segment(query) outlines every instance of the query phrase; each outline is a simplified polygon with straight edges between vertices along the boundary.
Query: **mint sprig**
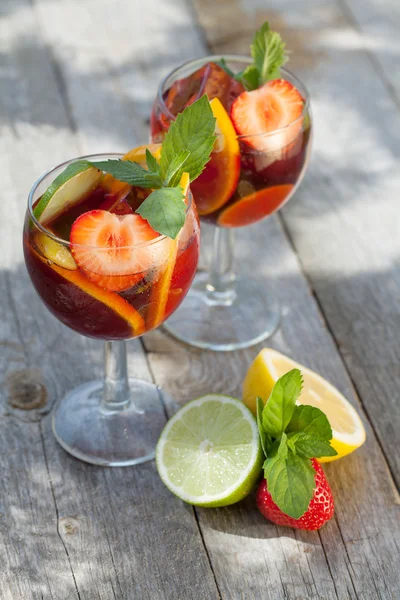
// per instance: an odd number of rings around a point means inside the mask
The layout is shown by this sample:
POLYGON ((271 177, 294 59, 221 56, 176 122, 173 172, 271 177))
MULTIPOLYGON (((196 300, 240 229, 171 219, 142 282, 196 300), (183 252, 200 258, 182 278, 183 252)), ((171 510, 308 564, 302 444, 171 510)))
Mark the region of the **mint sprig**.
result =
POLYGON ((262 448, 266 457, 263 467, 268 489, 273 500, 284 513, 296 519, 300 518, 307 510, 315 489, 315 473, 310 459, 326 456, 334 456, 338 453, 331 447, 332 430, 326 415, 318 408, 305 405, 295 405, 302 389, 303 379, 299 369, 293 369, 280 378, 276 383, 266 404, 262 408, 262 400, 257 397, 257 420, 262 448))
MULTIPOLYGON (((240 81, 247 91, 250 91, 258 88, 268 81, 281 77, 280 69, 288 60, 288 56, 286 52, 286 46, 279 33, 271 31, 268 21, 264 23, 255 34, 250 49, 254 63, 233 76, 240 81)), ((227 65, 225 59, 221 59, 218 63, 230 76, 234 75, 227 65)))
POLYGON ((124 160, 111 160, 95 162, 93 165, 117 179, 130 185, 153 190, 136 211, 140 215, 149 222, 150 226, 156 231, 173 239, 176 238, 185 221, 186 208, 183 190, 179 184, 184 171, 188 173, 191 181, 197 178, 203 170, 210 157, 215 141, 215 119, 206 95, 184 109, 171 124, 162 144, 160 163, 147 148, 146 153, 146 161, 147 169, 135 162, 124 160))

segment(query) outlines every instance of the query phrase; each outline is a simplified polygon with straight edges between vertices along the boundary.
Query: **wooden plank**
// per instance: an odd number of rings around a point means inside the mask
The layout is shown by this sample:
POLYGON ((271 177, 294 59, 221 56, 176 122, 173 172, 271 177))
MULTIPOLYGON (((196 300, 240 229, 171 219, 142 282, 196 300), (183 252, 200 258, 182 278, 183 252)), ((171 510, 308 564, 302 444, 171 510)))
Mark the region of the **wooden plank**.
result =
MULTIPOLYGON (((304 27, 302 9, 287 8, 279 2, 272 2, 264 12, 256 1, 246 3, 247 22, 257 24, 267 18, 282 31, 294 53, 296 69, 310 89, 315 117, 315 143, 312 163, 305 181, 296 198, 283 210, 283 217, 291 238, 300 255, 302 264, 316 292, 319 301, 384 451, 398 486, 400 479, 400 454, 396 451, 400 424, 400 406, 397 400, 400 348, 395 332, 399 322, 400 272, 398 267, 400 230, 397 203, 400 181, 398 162, 400 150, 400 116, 396 105, 364 52, 359 50, 360 38, 338 6, 309 0, 305 5, 314 18, 304 27), (347 47, 353 48, 344 62, 341 40, 346 40, 347 47)), ((236 40, 222 46, 225 51, 236 48, 236 40)), ((243 36, 238 43, 241 50, 244 44, 243 36)), ((246 23, 246 14, 240 21, 246 23)))
MULTIPOLYGON (((1 469, 7 492, 1 503, 1 552, 3 568, 0 577, 0 597, 5 600, 50 598, 61 600, 68 598, 169 598, 182 592, 186 598, 218 598, 217 591, 193 512, 172 501, 155 472, 154 463, 134 469, 106 470, 91 467, 69 457, 57 445, 51 433, 48 418, 42 419, 54 401, 75 385, 101 373, 102 348, 100 344, 77 335, 63 326, 50 315, 35 294, 26 274, 21 253, 21 229, 29 187, 39 174, 62 159, 76 155, 89 144, 90 122, 85 132, 85 115, 80 121, 59 94, 65 89, 61 72, 51 53, 49 57, 38 34, 41 24, 34 20, 31 5, 21 1, 17 7, 11 2, 2 3, 3 18, 0 31, 1 52, 4 62, 0 114, 1 121, 0 154, 2 185, 0 208, 5 226, 2 241, 0 286, 3 292, 1 307, 1 375, 8 378, 9 394, 4 387, 1 428, 1 469), (47 393, 47 402, 28 413, 9 404, 28 397, 34 402, 44 389, 47 393)), ((130 343, 129 360, 132 374, 151 379, 141 342, 130 343)), ((80 102, 89 109, 93 86, 80 102)), ((123 100, 114 107, 124 115, 123 100)), ((57 19, 62 19, 62 5, 58 4, 57 19)), ((92 137, 93 149, 99 149, 92 137)), ((123 127, 128 127, 128 114, 123 127)), ((102 81, 107 88, 106 74, 102 81)))
POLYGON ((359 40, 360 46, 368 52, 377 73, 393 96, 398 107, 400 107, 400 46, 398 38, 398 31, 400 23, 400 6, 396 0, 386 0, 382 2, 375 0, 340 0, 344 12, 349 20, 360 33, 359 40))
MULTIPOLYGON (((336 598, 395 598, 400 585, 397 569, 398 551, 396 543, 399 499, 375 434, 367 422, 368 443, 357 453, 326 468, 336 499, 336 517, 319 534, 295 533, 276 528, 260 519, 250 499, 245 506, 213 511, 199 511, 199 519, 222 597, 271 598, 295 597, 336 598)), ((291 37, 297 41, 296 56, 305 56, 303 74, 307 82, 316 81, 311 91, 316 109, 317 134, 314 164, 321 165, 326 178, 328 170, 347 164, 348 185, 339 188, 352 190, 359 182, 354 176, 351 159, 345 152, 346 147, 356 147, 358 156, 372 145, 354 143, 359 134, 356 122, 349 131, 336 127, 345 113, 359 111, 375 85, 382 90, 364 56, 359 54, 345 67, 339 54, 328 54, 323 33, 333 27, 344 27, 348 36, 351 31, 337 7, 326 4, 319 9, 311 2, 296 8, 294 4, 271 3, 269 10, 250 10, 250 3, 214 2, 196 2, 199 23, 213 22, 215 38, 217 29, 226 27, 221 14, 222 7, 236 15, 237 28, 221 34, 221 41, 210 49, 217 51, 243 51, 250 39, 240 33, 252 30, 266 18, 281 24, 286 20, 303 33, 291 37), (330 101, 340 76, 344 77, 342 85, 349 97, 346 106, 338 101, 340 94, 334 94, 335 104, 330 101), (305 13, 316 15, 309 29, 302 30, 305 13), (358 95, 354 96, 354 81, 360 78, 365 86, 358 95), (306 39, 308 47, 298 48, 306 39), (321 40, 314 48, 313 40, 321 40), (328 148, 323 142, 330 139, 328 148)), ((238 235, 238 269, 268 275, 285 308, 282 328, 270 344, 322 373, 362 410, 336 346, 320 315, 290 247, 274 218, 238 235), (267 247, 260 259, 260 247, 267 247)), ((190 350, 155 332, 146 338, 152 369, 160 383, 181 401, 212 391, 239 394, 241 381, 258 348, 234 354, 220 355, 190 350)), ((303 238, 310 246, 325 212, 321 199, 327 195, 319 179, 311 189, 312 171, 292 210, 304 211, 304 199, 312 202, 305 190, 312 190, 316 198, 303 221, 303 238), (313 236, 309 235, 311 218, 313 236)), ((333 287, 337 273, 329 268, 335 251, 332 244, 328 253, 324 247, 330 231, 325 227, 324 237, 318 236, 318 248, 313 247, 314 262, 319 252, 324 255, 325 281, 333 287)), ((350 236, 340 239, 349 264, 354 247, 350 236)), ((384 118, 382 140, 387 133, 389 144, 394 144, 396 136, 389 133, 389 124, 384 118)), ((361 117, 363 126, 377 133, 376 124, 361 117)), ((378 401, 391 407, 388 390, 378 401)), ((377 142, 370 159, 378 158, 381 148, 377 142)), ((300 218, 291 222, 291 235, 300 218)), ((335 192, 332 176, 330 200, 335 192)), ((354 229, 355 218, 346 228, 354 229)), ((375 231, 371 220, 368 231, 375 231)))

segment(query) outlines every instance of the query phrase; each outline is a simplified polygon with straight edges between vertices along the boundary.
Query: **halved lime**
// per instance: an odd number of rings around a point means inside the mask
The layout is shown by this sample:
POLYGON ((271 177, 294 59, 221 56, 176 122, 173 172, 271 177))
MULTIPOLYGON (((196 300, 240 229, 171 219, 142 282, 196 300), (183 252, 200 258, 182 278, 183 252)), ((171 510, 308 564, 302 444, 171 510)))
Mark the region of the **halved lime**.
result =
POLYGON ((169 421, 161 434, 156 451, 156 461, 159 474, 165 485, 177 496, 189 504, 207 507, 225 506, 240 501, 253 489, 260 475, 263 459, 256 420, 249 409, 239 400, 224 395, 210 394, 187 403, 169 421))
POLYGON ((36 218, 42 223, 49 222, 68 208, 78 203, 84 199, 89 191, 95 188, 99 182, 102 176, 102 172, 86 161, 82 160, 69 164, 61 174, 57 176, 44 193, 33 211, 36 218))

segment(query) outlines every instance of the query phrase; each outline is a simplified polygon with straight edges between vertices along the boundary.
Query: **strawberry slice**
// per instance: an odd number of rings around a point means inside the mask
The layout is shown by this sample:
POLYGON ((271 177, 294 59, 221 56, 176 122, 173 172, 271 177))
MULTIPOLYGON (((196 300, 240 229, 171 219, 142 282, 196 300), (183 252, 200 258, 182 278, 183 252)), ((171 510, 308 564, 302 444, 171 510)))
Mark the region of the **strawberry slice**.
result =
POLYGON ((268 82, 258 89, 240 94, 233 104, 231 111, 231 118, 238 135, 245 136, 245 142, 254 149, 265 152, 282 149, 295 140, 302 127, 302 115, 304 104, 304 100, 300 93, 289 81, 282 79, 277 79, 268 82), (272 135, 259 135, 265 133, 269 133, 284 129, 272 135))
POLYGON ((117 215, 104 210, 97 209, 83 214, 76 219, 72 227, 70 236, 71 252, 79 269, 84 272, 87 278, 96 283, 104 289, 111 291, 122 291, 130 288, 143 278, 157 261, 157 244, 145 244, 160 237, 141 216, 135 214, 117 215))

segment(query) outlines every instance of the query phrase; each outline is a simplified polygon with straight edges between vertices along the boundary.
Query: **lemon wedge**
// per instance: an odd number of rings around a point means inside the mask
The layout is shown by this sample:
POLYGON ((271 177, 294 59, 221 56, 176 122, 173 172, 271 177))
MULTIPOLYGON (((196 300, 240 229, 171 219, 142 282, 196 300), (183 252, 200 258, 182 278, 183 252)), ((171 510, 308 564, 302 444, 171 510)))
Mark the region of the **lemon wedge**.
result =
POLYGON ((264 348, 257 356, 249 368, 243 384, 243 402, 256 415, 256 397, 261 397, 266 402, 276 381, 284 374, 292 369, 297 368, 303 373, 304 386, 297 404, 304 404, 316 407, 325 413, 331 425, 333 434, 331 444, 338 454, 333 457, 320 458, 318 462, 330 462, 351 453, 358 448, 365 442, 366 434, 362 421, 354 408, 338 390, 321 376, 286 356, 272 349, 264 348))

